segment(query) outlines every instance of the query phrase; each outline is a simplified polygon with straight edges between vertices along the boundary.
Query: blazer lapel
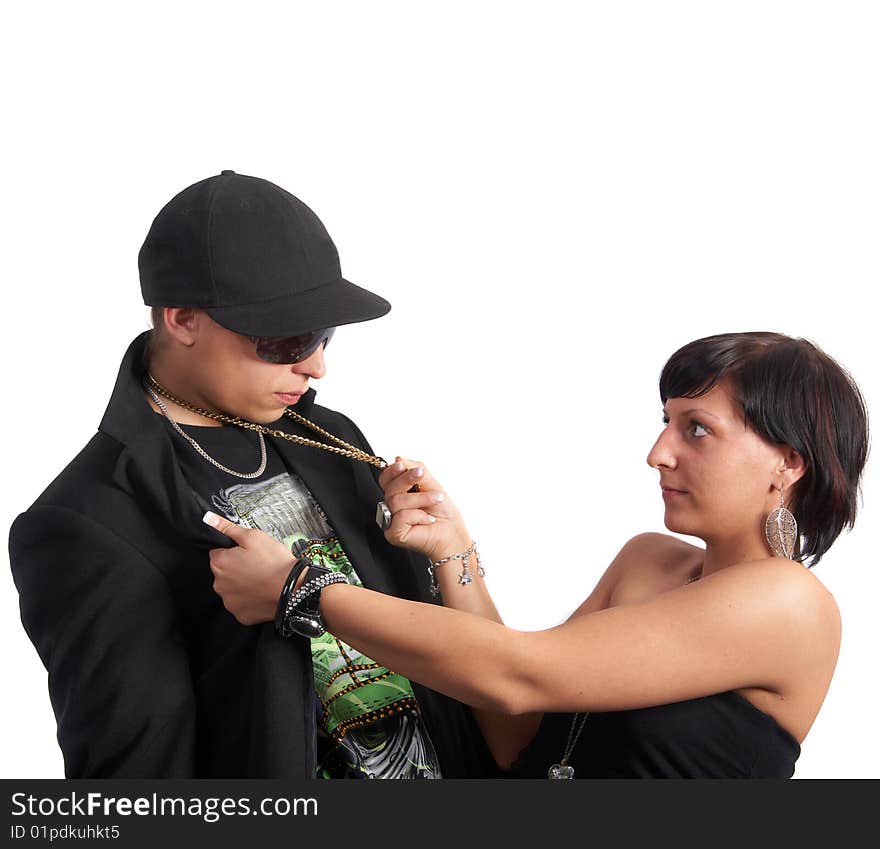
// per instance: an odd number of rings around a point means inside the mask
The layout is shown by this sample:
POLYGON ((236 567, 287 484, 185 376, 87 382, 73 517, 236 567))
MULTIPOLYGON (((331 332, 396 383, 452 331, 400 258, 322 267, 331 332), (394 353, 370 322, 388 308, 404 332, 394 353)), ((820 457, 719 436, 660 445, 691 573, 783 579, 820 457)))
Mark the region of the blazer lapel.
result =
POLYGON ((229 538, 202 522, 203 510, 177 462, 170 436, 160 416, 151 409, 141 385, 143 373, 142 355, 147 335, 145 331, 131 342, 122 360, 113 392, 98 429, 123 445, 113 472, 113 481, 143 505, 150 516, 170 527, 186 543, 201 549, 230 547, 235 544, 229 538))
MULTIPOLYGON (((200 549, 230 547, 235 544, 225 535, 202 522, 203 509, 178 465, 167 428, 148 403, 141 386, 143 372, 142 357, 146 331, 133 340, 123 358, 113 392, 99 429, 123 444, 114 473, 115 482, 172 527, 187 542, 200 549)), ((378 568, 371 553, 371 545, 386 545, 373 519, 376 502, 382 497, 371 468, 361 462, 313 447, 304 446, 279 438, 268 437, 291 469, 302 479, 324 511, 364 585, 385 592, 393 591, 385 571, 378 568)), ((335 425, 324 421, 320 409, 313 408, 315 393, 311 388, 300 400, 296 410, 332 433, 335 425)), ((320 441, 324 438, 285 415, 269 426, 320 441)))

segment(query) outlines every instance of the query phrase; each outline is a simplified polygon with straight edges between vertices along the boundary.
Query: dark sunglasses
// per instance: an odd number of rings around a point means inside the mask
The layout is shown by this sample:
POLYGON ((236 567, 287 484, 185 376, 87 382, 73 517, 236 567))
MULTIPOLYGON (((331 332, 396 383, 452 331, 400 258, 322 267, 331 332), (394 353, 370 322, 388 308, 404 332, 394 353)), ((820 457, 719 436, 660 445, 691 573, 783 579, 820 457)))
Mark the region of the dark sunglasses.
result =
POLYGON ((336 328, 332 327, 313 331, 289 337, 263 337, 247 336, 251 341, 256 343, 256 352, 258 357, 267 362, 279 364, 291 364, 299 362, 309 357, 321 345, 326 346, 332 337, 336 328))

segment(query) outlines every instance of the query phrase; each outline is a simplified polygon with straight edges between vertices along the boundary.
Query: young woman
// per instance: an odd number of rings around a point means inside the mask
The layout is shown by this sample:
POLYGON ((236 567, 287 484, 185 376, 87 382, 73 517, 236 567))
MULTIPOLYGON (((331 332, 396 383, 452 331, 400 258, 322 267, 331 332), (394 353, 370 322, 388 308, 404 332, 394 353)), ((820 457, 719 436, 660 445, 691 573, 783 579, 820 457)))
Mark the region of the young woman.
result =
MULTIPOLYGON (((868 442, 866 406, 854 382, 840 366, 810 342, 772 333, 741 333, 706 337, 682 347, 666 363, 659 382, 665 426, 646 459, 659 472, 667 529, 704 540, 705 550, 657 533, 640 535, 627 542, 583 604, 561 626, 537 632, 520 632, 502 625, 473 559, 463 566, 472 539, 457 509, 424 467, 399 458, 379 478, 392 519, 385 536, 394 544, 424 553, 433 561, 446 608, 401 600, 337 582, 320 591, 320 612, 328 631, 403 675, 472 705, 498 764, 527 777, 789 777, 832 679, 840 643, 840 614, 832 596, 811 571, 845 526, 852 526, 868 442)), ((219 526, 239 547, 211 551, 215 589, 244 624, 272 620, 291 565, 291 552, 267 535, 220 520, 219 526)), ((534 559, 536 581, 545 570, 540 549, 523 554, 534 559)))

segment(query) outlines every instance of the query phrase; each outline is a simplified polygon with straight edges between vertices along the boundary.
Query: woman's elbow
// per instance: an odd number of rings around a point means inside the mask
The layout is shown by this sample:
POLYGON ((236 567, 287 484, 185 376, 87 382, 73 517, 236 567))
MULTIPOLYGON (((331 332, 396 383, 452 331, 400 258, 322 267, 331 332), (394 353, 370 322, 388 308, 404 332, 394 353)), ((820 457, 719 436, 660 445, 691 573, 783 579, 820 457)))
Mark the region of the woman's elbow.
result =
POLYGON ((538 682, 540 675, 533 667, 534 656, 530 649, 531 635, 527 632, 511 632, 504 654, 496 659, 495 673, 492 677, 493 683, 486 694, 493 704, 488 709, 507 716, 518 716, 542 710, 542 696, 538 682))
POLYGON ((518 675, 511 675, 496 679, 492 686, 484 692, 480 707, 505 716, 520 716, 540 710, 540 693, 535 692, 531 686, 518 675))
POLYGON ((511 716, 522 716, 528 714, 533 714, 544 710, 541 706, 542 702, 538 694, 534 694, 530 692, 524 687, 519 687, 513 689, 504 703, 504 714, 511 716))

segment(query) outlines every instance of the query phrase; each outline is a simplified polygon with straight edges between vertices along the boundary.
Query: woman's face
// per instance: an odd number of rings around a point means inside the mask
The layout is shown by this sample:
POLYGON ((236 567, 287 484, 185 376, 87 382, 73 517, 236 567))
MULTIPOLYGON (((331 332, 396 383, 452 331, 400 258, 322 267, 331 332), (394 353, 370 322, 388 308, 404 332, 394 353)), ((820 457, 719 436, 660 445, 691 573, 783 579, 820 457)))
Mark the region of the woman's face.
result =
POLYGON ((769 444, 747 425, 740 407, 731 397, 729 384, 721 380, 708 393, 696 398, 669 398, 664 407, 664 428, 647 457, 648 464, 659 471, 665 510, 664 524, 670 531, 699 537, 707 542, 727 540, 742 534, 762 534, 766 515, 779 503, 779 487, 784 481, 782 471, 789 448, 769 444))

